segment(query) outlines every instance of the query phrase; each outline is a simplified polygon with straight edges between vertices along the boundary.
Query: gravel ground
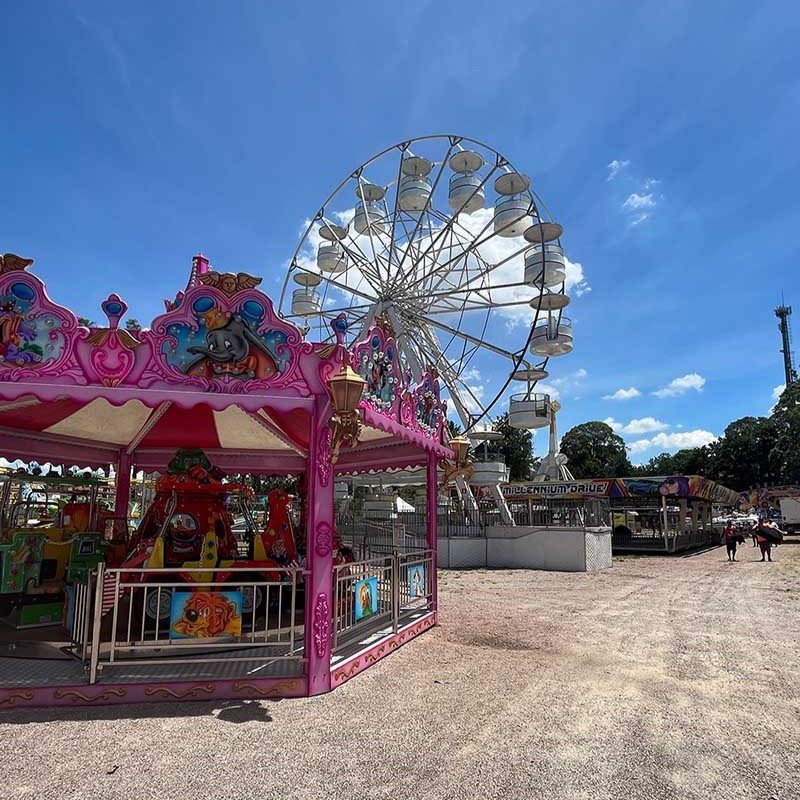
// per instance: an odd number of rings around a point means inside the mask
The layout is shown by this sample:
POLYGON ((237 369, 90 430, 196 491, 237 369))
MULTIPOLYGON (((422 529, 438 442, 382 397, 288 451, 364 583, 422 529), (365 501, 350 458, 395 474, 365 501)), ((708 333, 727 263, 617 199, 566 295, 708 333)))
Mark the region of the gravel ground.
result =
POLYGON ((0 715, 0 784, 3 798, 314 798, 544 798, 548 800, 689 798, 727 800, 800 798, 800 544, 779 546, 774 564, 760 564, 749 545, 740 550, 741 563, 728 564, 721 548, 685 557, 624 557, 600 574, 493 571, 440 573, 442 624, 328 696, 314 699, 228 704, 168 704, 81 710, 9 712, 0 715))

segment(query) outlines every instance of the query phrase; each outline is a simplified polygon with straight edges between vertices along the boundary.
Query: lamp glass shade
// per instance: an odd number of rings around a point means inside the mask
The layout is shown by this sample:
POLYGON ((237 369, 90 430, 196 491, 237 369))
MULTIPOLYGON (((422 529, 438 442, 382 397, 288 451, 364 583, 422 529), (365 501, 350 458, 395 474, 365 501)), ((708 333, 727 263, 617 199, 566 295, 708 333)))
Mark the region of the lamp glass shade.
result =
POLYGON ((356 410, 360 401, 366 381, 360 376, 348 365, 343 365, 343 369, 329 380, 329 388, 335 410, 339 413, 350 413, 356 410))
POLYGON ((461 463, 466 459, 470 444, 469 440, 465 437, 461 436, 457 436, 450 440, 449 445, 454 453, 456 463, 461 463))

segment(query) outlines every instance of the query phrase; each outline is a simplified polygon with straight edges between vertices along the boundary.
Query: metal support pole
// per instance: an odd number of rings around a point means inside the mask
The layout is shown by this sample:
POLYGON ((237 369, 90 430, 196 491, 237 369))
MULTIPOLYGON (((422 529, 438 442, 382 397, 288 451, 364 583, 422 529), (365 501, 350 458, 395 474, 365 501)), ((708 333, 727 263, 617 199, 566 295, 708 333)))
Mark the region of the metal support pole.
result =
POLYGON ((668 515, 666 502, 666 498, 663 494, 661 497, 663 534, 666 552, 670 552, 668 522, 668 515))
POLYGON ((128 514, 131 486, 131 477, 132 455, 122 448, 119 452, 116 467, 116 477, 115 508, 114 512, 115 520, 115 524, 120 519, 124 520, 124 524, 125 528, 124 535, 127 540, 128 533, 128 514))
POLYGON ((438 608, 438 520, 437 516, 438 506, 438 490, 437 457, 432 453, 428 453, 426 469, 427 528, 427 539, 428 547, 431 552, 431 574, 430 578, 431 594, 431 610, 435 612, 438 608))
POLYGON ((397 634, 399 627, 400 603, 400 570, 399 555, 398 550, 394 548, 391 560, 391 576, 392 598, 392 624, 393 632, 397 634))
POLYGON ((306 515, 307 524, 306 537, 309 573, 305 577, 304 653, 307 668, 308 695, 317 695, 331 690, 331 660, 332 626, 337 609, 333 606, 333 557, 332 548, 334 496, 334 477, 329 444, 329 422, 332 412, 330 401, 326 396, 317 396, 314 403, 306 478, 308 487, 306 515))
POLYGON ((102 609, 105 563, 101 561, 98 563, 96 576, 95 587, 94 607, 90 664, 89 684, 96 684, 99 667, 102 609))

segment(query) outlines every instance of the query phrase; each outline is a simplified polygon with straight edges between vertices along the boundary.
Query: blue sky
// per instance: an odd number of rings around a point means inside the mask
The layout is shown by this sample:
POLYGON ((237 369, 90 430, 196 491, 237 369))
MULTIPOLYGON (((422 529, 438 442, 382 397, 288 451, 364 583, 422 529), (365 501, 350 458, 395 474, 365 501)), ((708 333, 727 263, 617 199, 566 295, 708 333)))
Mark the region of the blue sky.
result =
MULTIPOLYGON (((580 263, 590 291, 572 299, 576 350, 553 365, 549 382, 562 398, 561 431, 586 420, 611 418, 634 449, 634 460, 704 440, 741 415, 767 413, 783 377, 774 309, 781 292, 800 309, 798 289, 800 68, 796 53, 800 10, 794 3, 669 2, 525 3, 497 5, 414 1, 397 4, 156 3, 41 2, 10 11, 0 80, 3 199, 0 203, 0 249, 35 258, 52 298, 96 319, 100 303, 112 290, 122 295, 140 320, 149 320, 184 281, 192 254, 202 249, 219 268, 263 274, 263 288, 276 295, 304 221, 353 167, 391 143, 430 132, 456 132, 489 142, 519 164, 565 229, 564 243, 571 261, 580 263), (603 399, 633 387, 640 394, 626 399, 603 399)), ((489 387, 500 378, 486 371, 480 379, 489 387)))

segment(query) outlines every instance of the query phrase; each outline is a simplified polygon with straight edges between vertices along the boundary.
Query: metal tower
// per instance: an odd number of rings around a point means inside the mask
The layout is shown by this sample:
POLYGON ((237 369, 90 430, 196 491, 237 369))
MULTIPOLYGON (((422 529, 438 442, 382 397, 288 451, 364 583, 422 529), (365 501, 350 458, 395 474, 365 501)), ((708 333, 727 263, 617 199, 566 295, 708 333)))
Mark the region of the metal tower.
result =
POLYGON ((775 310, 775 314, 779 321, 779 329, 781 333, 782 343, 782 348, 780 352, 783 354, 786 387, 798 379, 796 370, 794 369, 789 319, 792 313, 792 308, 782 303, 775 310))

